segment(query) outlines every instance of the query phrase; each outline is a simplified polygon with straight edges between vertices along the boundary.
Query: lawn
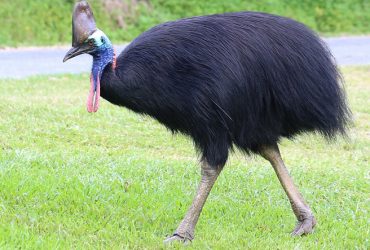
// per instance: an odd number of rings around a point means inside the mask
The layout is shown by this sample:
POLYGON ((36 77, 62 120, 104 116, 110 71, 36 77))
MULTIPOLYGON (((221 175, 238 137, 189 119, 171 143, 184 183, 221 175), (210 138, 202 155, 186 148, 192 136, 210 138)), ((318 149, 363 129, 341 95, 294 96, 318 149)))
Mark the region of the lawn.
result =
MULTIPOLYGON (((146 30, 160 23, 186 17, 219 13, 242 11, 259 11, 286 16, 298 20, 322 35, 357 34, 370 34, 370 0, 312 0, 308 1, 296 0, 209 0, 205 1, 193 0, 180 1, 176 0, 89 0, 96 18, 98 27, 105 31, 114 43, 124 43, 130 41, 146 30)), ((0 0, 0 18, 1 22, 0 37, 0 46, 10 47, 19 46, 50 45, 71 43, 71 21, 73 5, 77 0, 0 0)))
MULTIPOLYGON (((86 113, 85 106, 89 82, 88 75, 36 77, 23 80, 0 80, 0 248, 45 249, 67 248, 82 249, 144 249, 164 249, 163 238, 175 230, 191 202, 199 179, 199 165, 191 140, 181 135, 173 135, 154 120, 114 106, 104 101, 97 114, 86 113)), ((188 249, 369 249, 370 207, 369 197, 370 183, 370 67, 343 68, 349 100, 354 116, 354 123, 349 132, 349 137, 330 144, 318 135, 301 135, 292 141, 284 140, 281 145, 282 154, 297 185, 315 213, 318 223, 314 233, 306 237, 292 238, 288 233, 294 228, 295 220, 288 201, 269 163, 259 157, 247 157, 238 152, 232 156, 217 182, 205 206, 196 230, 196 238, 188 249)), ((175 248, 182 248, 181 244, 175 244, 175 248)))

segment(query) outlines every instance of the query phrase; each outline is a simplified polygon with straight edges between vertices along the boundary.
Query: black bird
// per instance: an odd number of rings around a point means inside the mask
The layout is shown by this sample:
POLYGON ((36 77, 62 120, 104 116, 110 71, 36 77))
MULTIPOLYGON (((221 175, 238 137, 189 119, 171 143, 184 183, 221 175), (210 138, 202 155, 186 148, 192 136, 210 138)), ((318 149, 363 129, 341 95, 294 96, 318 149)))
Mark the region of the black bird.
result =
POLYGON ((331 54, 323 42, 315 33, 300 23, 289 18, 258 12, 243 12, 194 17, 161 24, 143 33, 129 44, 116 60, 112 44, 106 35, 96 27, 92 11, 85 0, 75 4, 73 16, 73 47, 65 56, 64 61, 83 53, 93 55, 90 93, 87 106, 88 112, 97 112, 100 95, 111 103, 129 108, 135 112, 148 115, 156 119, 172 131, 182 133, 192 138, 201 157, 201 180, 197 193, 189 210, 173 235, 165 241, 170 242, 176 240, 186 241, 193 240, 195 227, 210 190, 227 161, 228 155, 233 146, 247 153, 259 154, 271 163, 288 197, 298 222, 292 234, 299 235, 310 233, 316 224, 314 215, 294 184, 280 155, 278 144, 282 137, 290 138, 303 132, 317 132, 329 139, 344 133, 350 117, 340 75, 331 54))

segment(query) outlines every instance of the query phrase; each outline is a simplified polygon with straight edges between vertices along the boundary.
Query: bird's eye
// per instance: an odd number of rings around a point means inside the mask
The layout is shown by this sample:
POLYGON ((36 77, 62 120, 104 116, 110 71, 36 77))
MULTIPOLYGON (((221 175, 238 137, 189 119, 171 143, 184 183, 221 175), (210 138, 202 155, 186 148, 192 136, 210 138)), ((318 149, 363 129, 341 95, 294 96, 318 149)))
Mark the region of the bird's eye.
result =
POLYGON ((93 40, 89 40, 88 43, 91 48, 94 44, 94 41, 93 40))
POLYGON ((103 44, 104 42, 104 38, 102 36, 101 41, 103 44))

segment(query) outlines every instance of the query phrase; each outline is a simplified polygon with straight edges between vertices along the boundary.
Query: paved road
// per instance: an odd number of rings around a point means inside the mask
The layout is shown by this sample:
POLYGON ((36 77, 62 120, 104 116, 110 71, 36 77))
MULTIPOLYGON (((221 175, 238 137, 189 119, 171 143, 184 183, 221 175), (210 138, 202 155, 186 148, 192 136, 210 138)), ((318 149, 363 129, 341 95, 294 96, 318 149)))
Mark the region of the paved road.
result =
MULTIPOLYGON (((91 57, 87 55, 80 56, 65 63, 61 63, 64 55, 69 48, 67 47, 60 47, 58 48, 42 48, 16 49, 0 50, 0 78, 20 78, 34 75, 49 74, 75 73, 88 72, 91 66, 91 57)), ((333 38, 325 39, 337 60, 340 65, 370 65, 370 36, 366 36, 362 37, 353 37, 333 38)), ((120 46, 116 47, 118 54, 123 50, 124 46, 120 46)))

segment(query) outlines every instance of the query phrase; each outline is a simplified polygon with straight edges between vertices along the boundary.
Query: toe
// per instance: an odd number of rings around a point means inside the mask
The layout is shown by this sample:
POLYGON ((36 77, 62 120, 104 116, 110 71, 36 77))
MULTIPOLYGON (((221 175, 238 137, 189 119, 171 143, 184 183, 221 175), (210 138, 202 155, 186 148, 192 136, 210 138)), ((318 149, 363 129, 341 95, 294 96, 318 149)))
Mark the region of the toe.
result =
POLYGON ((164 244, 170 244, 174 242, 181 242, 185 244, 189 244, 187 243, 191 242, 191 239, 188 238, 180 235, 176 233, 172 235, 173 236, 168 237, 164 240, 164 244))
POLYGON ((304 230, 302 226, 303 225, 298 224, 300 225, 297 225, 296 227, 291 234, 293 236, 300 236, 304 234, 304 230))
POLYGON ((316 225, 316 221, 314 217, 310 217, 302 221, 299 221, 295 229, 293 230, 292 235, 293 236, 299 236, 308 234, 312 232, 315 225, 316 225))

